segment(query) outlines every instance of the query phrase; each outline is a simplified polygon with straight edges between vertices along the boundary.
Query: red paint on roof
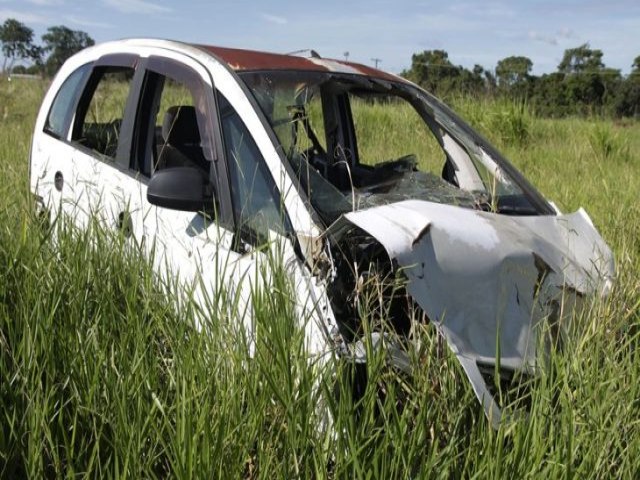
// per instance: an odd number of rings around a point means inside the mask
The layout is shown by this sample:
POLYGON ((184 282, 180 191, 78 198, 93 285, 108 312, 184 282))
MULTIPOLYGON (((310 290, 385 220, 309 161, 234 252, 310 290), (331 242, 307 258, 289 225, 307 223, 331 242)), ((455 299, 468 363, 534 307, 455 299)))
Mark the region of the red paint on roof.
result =
POLYGON ((392 81, 398 81, 398 77, 390 74, 361 64, 332 59, 311 59, 299 56, 232 48, 203 45, 195 45, 211 53, 237 71, 268 70, 292 70, 315 71, 340 71, 336 68, 331 68, 331 63, 337 67, 342 67, 350 73, 359 74, 392 81), (328 61, 323 66, 323 60, 328 61))

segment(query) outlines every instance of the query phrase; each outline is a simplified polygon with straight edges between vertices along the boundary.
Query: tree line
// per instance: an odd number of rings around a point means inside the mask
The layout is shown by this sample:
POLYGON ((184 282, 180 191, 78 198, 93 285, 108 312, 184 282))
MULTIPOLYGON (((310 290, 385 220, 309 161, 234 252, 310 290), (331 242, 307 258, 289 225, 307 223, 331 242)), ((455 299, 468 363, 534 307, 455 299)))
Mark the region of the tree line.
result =
POLYGON ((640 117, 640 55, 634 58, 630 75, 623 76, 620 70, 606 67, 602 60, 603 52, 586 44, 567 49, 555 72, 538 76, 532 74, 533 62, 526 56, 511 56, 498 61, 494 70, 487 70, 476 64, 471 70, 452 64, 445 50, 427 50, 413 55, 410 68, 400 74, 441 97, 447 97, 464 95, 497 97, 506 97, 516 101, 524 102, 538 114, 545 116, 559 116, 589 114, 601 114, 622 117, 640 117))
MULTIPOLYGON (((504 97, 520 102, 524 102, 540 116, 559 116, 589 114, 610 115, 620 117, 640 117, 640 55, 634 58, 630 75, 623 76, 620 70, 606 67, 603 61, 603 52, 585 44, 566 50, 555 72, 538 76, 532 74, 533 62, 526 56, 511 56, 498 61, 495 69, 490 70, 476 64, 472 69, 454 65, 445 50, 427 50, 412 55, 411 67, 400 74, 444 99, 467 94, 476 97, 504 97)), ((69 57, 81 49, 94 44, 94 40, 85 32, 71 29, 63 25, 50 27, 41 38, 42 45, 35 44, 33 30, 15 19, 7 19, 0 27, 0 38, 4 59, 2 73, 35 73, 51 77, 69 57), (32 63, 28 68, 23 65, 14 66, 15 61, 26 61, 32 63)))
POLYGON ((43 76, 53 76, 66 60, 72 55, 86 47, 94 45, 94 40, 85 32, 78 30, 73 30, 63 25, 49 27, 46 33, 41 36, 42 45, 36 44, 33 30, 17 20, 9 17, 0 27, 0 39, 3 58, 2 73, 6 74, 10 72, 39 74, 43 76), (16 61, 27 61, 32 64, 28 67, 21 65, 14 66, 16 61))

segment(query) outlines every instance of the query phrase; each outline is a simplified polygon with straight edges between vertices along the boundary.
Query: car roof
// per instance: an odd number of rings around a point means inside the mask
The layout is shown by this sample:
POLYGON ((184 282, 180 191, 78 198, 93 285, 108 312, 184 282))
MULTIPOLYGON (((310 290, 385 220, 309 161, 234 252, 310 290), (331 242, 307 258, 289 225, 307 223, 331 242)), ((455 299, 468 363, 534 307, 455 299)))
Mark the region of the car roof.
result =
POLYGON ((387 72, 362 64, 335 59, 323 58, 310 49, 311 56, 306 57, 295 54, 286 54, 217 46, 189 43, 172 40, 156 38, 127 38, 103 43, 89 48, 79 53, 80 56, 86 51, 100 51, 108 53, 117 53, 120 46, 150 46, 179 51, 197 56, 197 52, 212 56, 217 60, 236 72, 273 70, 288 71, 311 71, 339 73, 357 75, 389 81, 411 84, 408 80, 398 75, 387 72))
POLYGON ((318 71, 344 73, 360 75, 393 81, 405 81, 402 77, 358 63, 334 59, 322 58, 311 50, 311 56, 305 57, 294 54, 283 54, 215 46, 194 44, 193 46, 204 50, 212 54, 218 59, 224 62, 232 69, 236 71, 292 70, 305 71, 318 71))

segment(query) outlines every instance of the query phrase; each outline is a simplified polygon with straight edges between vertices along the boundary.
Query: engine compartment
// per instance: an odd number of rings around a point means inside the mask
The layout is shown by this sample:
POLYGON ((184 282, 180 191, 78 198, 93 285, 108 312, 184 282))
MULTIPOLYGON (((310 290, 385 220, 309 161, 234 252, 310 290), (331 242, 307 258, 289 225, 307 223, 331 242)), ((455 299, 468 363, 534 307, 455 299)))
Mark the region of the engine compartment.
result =
POLYGON ((402 270, 388 255, 383 246, 373 237, 358 227, 353 226, 338 239, 331 242, 331 250, 334 266, 334 276, 327 284, 327 293, 342 336, 348 344, 356 340, 364 333, 362 323, 365 318, 373 329, 390 330, 402 337, 410 335, 412 323, 419 316, 421 321, 429 321, 406 291, 407 279, 402 270))

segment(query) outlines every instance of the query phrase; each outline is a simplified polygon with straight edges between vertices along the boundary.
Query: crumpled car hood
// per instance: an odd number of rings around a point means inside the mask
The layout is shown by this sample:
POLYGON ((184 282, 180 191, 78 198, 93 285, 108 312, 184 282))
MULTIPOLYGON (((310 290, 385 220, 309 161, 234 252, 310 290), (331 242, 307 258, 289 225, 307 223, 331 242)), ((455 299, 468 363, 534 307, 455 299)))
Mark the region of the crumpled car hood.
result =
POLYGON ((614 274, 613 255, 582 208, 573 214, 553 216, 508 216, 417 200, 409 200, 345 214, 338 224, 347 220, 373 236, 404 271, 408 280, 407 291, 441 332, 461 363, 486 414, 495 427, 500 420, 501 412, 481 374, 478 364, 495 364, 498 351, 501 365, 510 369, 533 370, 538 353, 535 325, 544 319, 557 324, 567 320, 574 306, 587 294, 607 294, 611 287, 614 274))

